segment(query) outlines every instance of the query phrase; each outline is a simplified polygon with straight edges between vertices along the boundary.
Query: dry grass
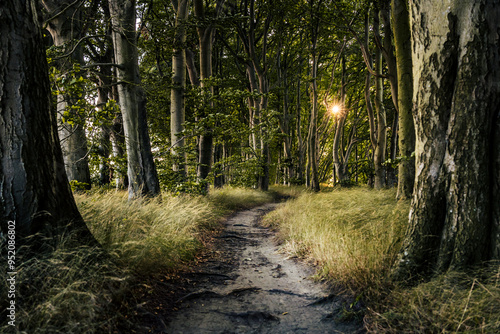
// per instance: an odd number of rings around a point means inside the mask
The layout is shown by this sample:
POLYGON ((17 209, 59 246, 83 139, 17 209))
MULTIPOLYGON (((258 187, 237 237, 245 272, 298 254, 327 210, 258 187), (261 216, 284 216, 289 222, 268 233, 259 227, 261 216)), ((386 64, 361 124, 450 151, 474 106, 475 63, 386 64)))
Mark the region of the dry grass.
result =
POLYGON ((367 319, 367 326, 370 332, 377 333, 494 333, 500 333, 500 268, 498 262, 489 264, 486 268, 475 270, 469 273, 459 272, 450 272, 410 289, 401 288, 394 290, 386 300, 384 305, 374 305, 367 319))
POLYGON ((225 188, 211 190, 208 196, 209 201, 216 211, 220 211, 221 208, 223 213, 224 212, 250 208, 273 201, 273 198, 271 194, 253 189, 229 187, 223 187, 225 188))
POLYGON ((200 246, 197 235, 202 229, 210 229, 216 223, 217 217, 209 203, 201 197, 183 196, 174 197, 166 193, 160 198, 127 201, 127 192, 116 192, 112 191, 99 194, 81 194, 76 196, 76 200, 83 217, 93 234, 108 252, 115 254, 125 267, 145 273, 153 272, 164 269, 171 269, 183 261, 187 261, 193 258, 200 246))
POLYGON ((301 256, 308 255, 320 265, 320 275, 339 283, 356 294, 376 291, 386 280, 400 242, 400 236, 404 231, 408 214, 408 203, 396 204, 394 198, 395 194, 393 190, 375 191, 365 188, 352 188, 317 194, 307 193, 282 205, 279 209, 266 216, 265 221, 268 225, 279 225, 280 235, 284 242, 282 248, 295 255, 301 256))
MULTIPOLYGON (((16 329, 3 322, 7 318, 2 312, 2 321, 0 325, 0 333, 98 333, 107 328, 119 326, 124 329, 134 327, 117 307, 128 288, 128 280, 126 272, 106 257, 100 249, 85 246, 77 247, 67 246, 63 239, 54 244, 54 240, 46 241, 55 247, 49 251, 35 254, 22 247, 17 253, 16 263, 18 263, 16 279, 16 329)), ((6 296, 6 284, 7 274, 4 270, 2 274, 1 292, 2 296, 6 296)), ((6 309, 6 299, 1 301, 2 311, 6 309)))
POLYGON ((390 270, 406 230, 409 202, 396 202, 394 190, 377 191, 364 188, 350 188, 315 194, 306 193, 284 204, 278 209, 265 217, 265 222, 279 230, 283 250, 295 255, 313 258, 318 265, 320 276, 340 285, 348 290, 356 301, 362 300, 366 306, 364 321, 369 332, 378 333, 500 333, 500 269, 498 261, 487 267, 466 273, 451 272, 411 288, 396 286, 390 281, 390 270))
MULTIPOLYGON (((136 274, 146 275, 174 269, 194 258, 203 246, 202 242, 208 234, 219 226, 218 221, 233 210, 258 205, 272 200, 271 195, 253 190, 232 188, 212 191, 208 197, 186 195, 174 197, 164 192, 160 198, 128 202, 126 192, 102 191, 74 195, 81 213, 95 237, 104 248, 82 246, 76 247, 69 245, 70 236, 47 240, 51 247, 36 253, 19 250, 16 261, 18 272, 16 279, 18 293, 16 297, 16 331, 7 324, 6 309, 6 298, 0 300, 1 314, 0 333, 130 333, 137 332, 135 317, 141 306, 135 302, 130 290, 136 279, 136 274)), ((7 296, 7 270, 0 273, 0 295, 7 296)))

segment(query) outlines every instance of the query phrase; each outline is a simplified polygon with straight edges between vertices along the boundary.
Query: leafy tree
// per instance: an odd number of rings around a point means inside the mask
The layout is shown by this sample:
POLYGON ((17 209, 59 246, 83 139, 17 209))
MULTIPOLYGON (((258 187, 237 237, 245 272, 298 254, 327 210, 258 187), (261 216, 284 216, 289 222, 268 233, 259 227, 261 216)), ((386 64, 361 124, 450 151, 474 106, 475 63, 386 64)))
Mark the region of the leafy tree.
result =
POLYGON ((90 189, 90 173, 88 163, 88 157, 87 142, 85 130, 85 112, 82 106, 85 102, 84 90, 82 86, 84 81, 80 69, 84 62, 82 44, 84 19, 82 9, 83 1, 61 0, 43 0, 42 4, 47 12, 47 18, 44 23, 51 35, 55 46, 59 49, 60 56, 55 60, 57 69, 54 73, 62 87, 58 90, 57 99, 57 110, 59 126, 59 134, 68 176, 70 180, 84 185, 84 188, 90 189))
POLYGON ((147 128, 146 105, 144 93, 140 85, 138 62, 136 27, 136 5, 135 0, 110 0, 109 5, 112 23, 112 32, 115 56, 115 60, 117 64, 117 83, 120 107, 122 114, 127 153, 129 188, 129 198, 140 197, 144 195, 158 195, 160 190, 156 169, 151 152, 149 133, 147 128))

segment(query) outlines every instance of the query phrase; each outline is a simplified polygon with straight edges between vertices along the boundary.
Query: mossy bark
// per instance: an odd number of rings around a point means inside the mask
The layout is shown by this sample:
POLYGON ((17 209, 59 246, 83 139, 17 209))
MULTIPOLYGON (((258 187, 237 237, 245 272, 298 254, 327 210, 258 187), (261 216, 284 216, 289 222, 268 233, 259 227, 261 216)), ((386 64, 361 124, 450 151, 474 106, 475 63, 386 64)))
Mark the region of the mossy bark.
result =
POLYGON ((392 16, 394 40, 397 63, 398 102, 399 116, 399 128, 398 132, 399 144, 399 154, 402 159, 398 167, 398 184, 397 199, 410 199, 413 192, 413 187, 415 175, 415 160, 412 156, 415 148, 415 131, 412 112, 413 80, 412 71, 412 64, 411 33, 409 19, 408 3, 407 0, 392 0, 391 4, 392 8, 392 16))

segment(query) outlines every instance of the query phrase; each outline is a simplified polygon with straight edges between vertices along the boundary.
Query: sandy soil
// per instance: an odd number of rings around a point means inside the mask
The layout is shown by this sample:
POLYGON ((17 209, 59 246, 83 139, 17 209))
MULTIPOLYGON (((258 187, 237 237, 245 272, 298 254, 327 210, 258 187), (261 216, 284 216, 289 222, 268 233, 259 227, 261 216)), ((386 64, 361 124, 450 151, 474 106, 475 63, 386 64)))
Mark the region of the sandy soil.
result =
POLYGON ((339 298, 333 297, 326 285, 308 279, 314 273, 312 268, 277 252, 278 248, 273 240, 273 232, 259 225, 260 216, 275 208, 276 204, 268 204, 249 210, 239 212, 227 220, 224 232, 218 236, 213 253, 209 258, 190 272, 184 273, 176 280, 181 283, 175 296, 181 296, 175 301, 173 311, 167 314, 161 329, 153 332, 177 334, 186 333, 340 333, 362 333, 362 326, 358 323, 337 322, 343 301, 339 298))

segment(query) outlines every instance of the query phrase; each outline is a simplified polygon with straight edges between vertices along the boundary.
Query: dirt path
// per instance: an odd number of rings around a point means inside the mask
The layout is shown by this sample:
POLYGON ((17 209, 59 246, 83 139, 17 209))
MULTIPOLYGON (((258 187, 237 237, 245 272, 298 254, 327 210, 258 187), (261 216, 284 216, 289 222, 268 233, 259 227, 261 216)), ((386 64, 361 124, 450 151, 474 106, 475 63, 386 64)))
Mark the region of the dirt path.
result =
POLYGON ((162 332, 174 334, 189 333, 354 333, 360 332, 360 324, 339 323, 334 320, 341 306, 341 302, 328 297, 327 287, 307 279, 313 272, 311 268, 277 253, 277 248, 271 239, 273 233, 259 225, 259 217, 275 208, 277 204, 268 204, 256 208, 238 213, 226 221, 226 229, 218 238, 217 257, 205 262, 193 272, 183 274, 191 287, 177 302, 177 310, 171 316, 162 332))

